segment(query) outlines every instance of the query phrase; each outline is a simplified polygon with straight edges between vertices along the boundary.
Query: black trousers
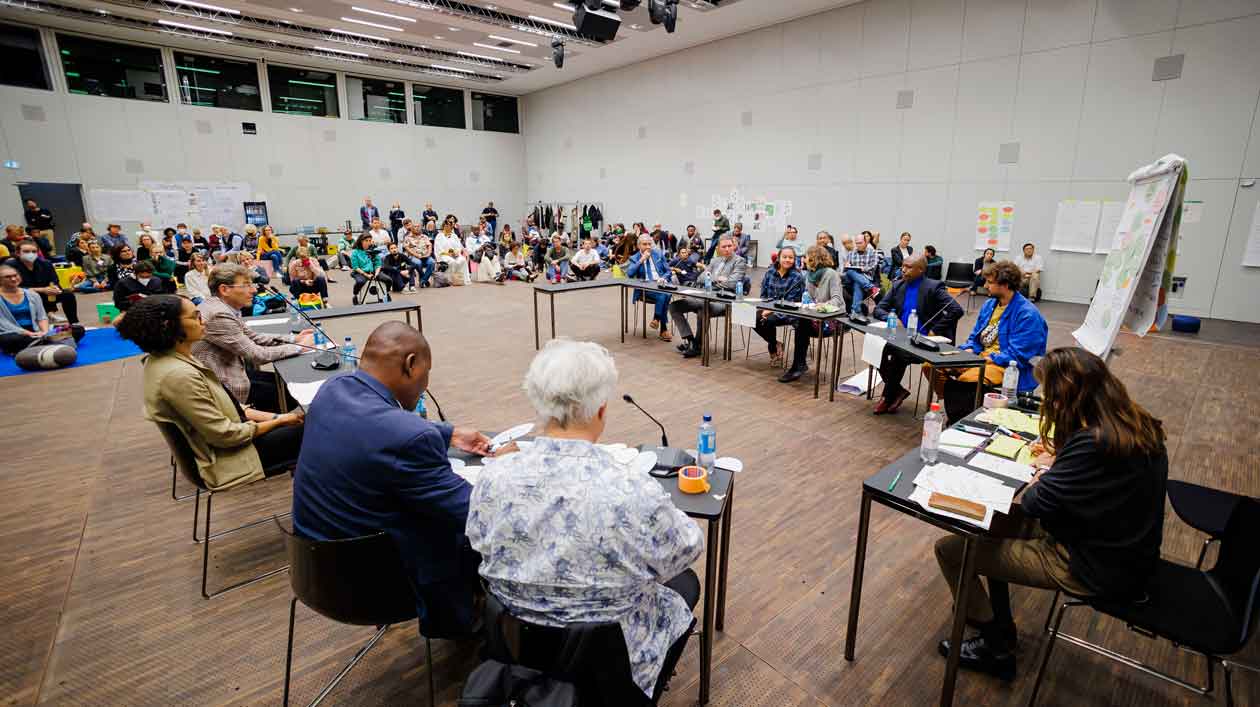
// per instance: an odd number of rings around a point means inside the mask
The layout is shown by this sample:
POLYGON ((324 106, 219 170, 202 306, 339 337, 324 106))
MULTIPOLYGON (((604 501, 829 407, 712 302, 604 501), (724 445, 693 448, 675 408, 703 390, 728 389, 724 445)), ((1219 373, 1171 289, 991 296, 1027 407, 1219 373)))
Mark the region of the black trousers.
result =
POLYGON ((579 281, 590 280, 595 280, 600 271, 600 267, 597 263, 584 268, 571 265, 571 270, 579 281))
MULTIPOLYGON (((270 372, 251 370, 246 372, 251 383, 247 404, 255 409, 268 412, 280 412, 277 385, 275 375, 270 372)), ((288 392, 286 387, 284 393, 288 410, 293 410, 298 407, 298 403, 288 392)))
POLYGON ((777 337, 777 327, 787 324, 791 324, 792 318, 776 313, 772 313, 764 319, 759 318, 754 329, 757 334, 766 341, 769 350, 772 355, 779 352, 777 337))
MULTIPOLYGON (((0 351, 9 355, 13 355, 36 343, 41 341, 41 339, 28 336, 24 334, 16 333, 7 333, 5 334, 0 334, 0 351)), ((71 330, 74 341, 77 342, 82 339, 85 334, 85 328, 78 324, 72 324, 71 330)))
POLYGON ((55 295, 50 303, 47 296, 43 296, 46 307, 50 311, 55 310, 57 305, 60 305, 68 322, 72 324, 77 324, 79 320, 77 312, 77 300, 75 294, 72 290, 62 290, 59 294, 55 295))
POLYGON ((945 379, 943 391, 944 405, 947 416, 947 424, 951 424, 965 417, 977 408, 975 400, 976 382, 963 382, 951 379, 945 379))
MULTIPOLYGON (((699 600, 701 589, 698 577, 693 570, 687 569, 663 585, 678 593, 693 611, 697 605, 699 600)), ((667 685, 680 658, 685 648, 690 632, 690 630, 672 644, 665 657, 654 691, 653 700, 657 701, 667 685)))
POLYGON ((901 382, 907 368, 913 361, 903 353, 891 347, 885 347, 879 368, 880 375, 884 383, 884 387, 882 397, 890 403, 903 392, 901 382))
MULTIPOLYGON (((820 336, 819 323, 799 318, 793 318, 794 336, 794 344, 792 368, 803 369, 808 367, 807 357, 810 339, 820 336)), ((826 323, 821 329, 821 337, 830 336, 832 332, 831 323, 826 323)))
POLYGON ((317 276, 314 280, 314 284, 310 285, 306 285, 299 281, 290 284, 290 290, 291 294, 295 299, 303 294, 310 293, 319 294, 324 300, 328 300, 328 290, 326 277, 322 276, 317 276))
POLYGON ((272 476, 290 471, 296 463, 302 442, 304 426, 280 427, 255 438, 253 443, 259 455, 265 475, 272 476))

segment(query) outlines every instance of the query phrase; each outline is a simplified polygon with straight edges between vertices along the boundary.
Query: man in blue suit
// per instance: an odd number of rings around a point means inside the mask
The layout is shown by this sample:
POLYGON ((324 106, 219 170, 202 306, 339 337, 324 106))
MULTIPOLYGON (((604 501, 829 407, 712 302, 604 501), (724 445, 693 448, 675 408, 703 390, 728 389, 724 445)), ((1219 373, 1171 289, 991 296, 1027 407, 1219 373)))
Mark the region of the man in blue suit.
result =
POLYGON ((477 570, 480 560, 464 536, 472 486, 453 472, 447 457, 450 446, 476 454, 489 453, 489 439, 475 430, 428 422, 413 412, 420 395, 428 386, 432 352, 422 333, 396 320, 380 325, 368 338, 359 371, 327 380, 309 407, 306 416, 308 436, 301 450, 293 486, 293 524, 298 535, 317 540, 345 539, 385 531, 395 540, 405 567, 413 579, 421 628, 428 637, 467 637, 475 628, 474 594, 479 591, 477 570))
POLYGON ((372 221, 380 217, 380 213, 378 208, 374 206, 370 198, 364 198, 364 205, 360 209, 360 214, 362 225, 362 230, 366 231, 371 229, 372 221))
MULTIPOLYGON (((637 244, 639 252, 630 257, 626 270, 626 277, 632 279, 639 279, 649 282, 668 281, 671 272, 664 254, 654 248, 654 242, 650 234, 644 233, 638 237, 637 244)), ((668 330, 670 295, 662 292, 646 292, 636 291, 631 301, 637 302, 642 297, 654 302, 654 315, 650 324, 652 328, 660 327, 660 339, 670 342, 671 338, 668 330)))

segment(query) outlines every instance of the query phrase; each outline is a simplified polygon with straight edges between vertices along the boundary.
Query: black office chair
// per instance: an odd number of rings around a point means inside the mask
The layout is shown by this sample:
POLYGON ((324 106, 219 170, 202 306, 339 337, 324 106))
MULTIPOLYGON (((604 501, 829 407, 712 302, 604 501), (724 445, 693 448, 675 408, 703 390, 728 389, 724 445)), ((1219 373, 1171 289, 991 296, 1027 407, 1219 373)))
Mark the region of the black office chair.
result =
POLYGON ((201 591, 203 598, 207 599, 263 580, 286 570, 288 565, 220 589, 211 594, 207 590, 208 562, 210 551, 210 540, 256 526, 268 522, 266 518, 212 534, 210 532, 211 523, 212 501, 215 494, 224 492, 210 490, 201 478, 193 451, 180 428, 172 423, 164 422, 155 422, 169 448, 175 466, 185 479, 196 487, 194 498, 193 543, 203 544, 203 563, 201 583, 201 591), (197 533, 200 505, 200 498, 203 492, 207 496, 204 539, 198 537, 197 533))
POLYGON ((1250 640, 1260 617, 1260 549, 1256 548, 1255 538, 1260 537, 1260 500, 1241 497, 1228 519, 1221 537, 1218 561, 1212 569, 1204 571, 1161 559, 1143 597, 1137 601, 1121 601, 1091 597, 1069 599, 1059 607, 1028 705, 1034 705, 1056 639, 1064 640, 1202 695, 1210 694, 1213 689, 1214 664, 1219 662, 1223 668, 1227 707, 1233 706, 1232 670, 1237 667, 1257 673, 1255 668, 1229 662, 1225 658, 1239 652, 1250 640), (1066 609, 1075 606, 1086 606, 1124 622, 1137 633, 1169 640, 1177 647, 1187 649, 1204 657, 1207 670, 1206 686, 1195 685, 1149 667, 1136 660, 1076 637, 1060 633, 1060 628, 1066 609))
POLYGON ((181 501, 196 497, 194 492, 182 495, 178 495, 177 490, 177 484, 179 472, 173 453, 170 457, 170 464, 172 471, 171 498, 175 501, 181 501))
POLYGON ((968 296, 966 312, 969 312, 975 297, 972 293, 972 288, 974 283, 973 264, 969 262, 948 262, 943 281, 952 296, 956 298, 965 292, 968 296))
POLYGON ((540 672, 551 679, 575 686, 581 705, 593 707, 646 707, 654 704, 633 680, 629 657, 620 625, 615 622, 573 624, 563 627, 544 626, 527 622, 512 616, 492 593, 487 592, 484 617, 486 640, 483 657, 510 666, 520 666, 540 672))
POLYGON ((1246 497, 1178 480, 1168 480, 1167 485, 1167 495, 1176 514, 1186 524, 1208 535, 1200 551, 1195 568, 1201 568, 1210 545, 1221 540, 1226 530, 1226 524, 1240 501, 1246 497))
MULTIPOLYGON (((290 568, 290 583, 294 595, 290 604, 284 683, 283 704, 287 706, 289 701, 296 607, 299 601, 323 616, 339 623, 360 626, 376 626, 378 630, 343 669, 320 691, 310 706, 318 705, 383 636, 390 626, 417 618, 417 601, 393 539, 383 531, 371 535, 340 540, 320 541, 305 538, 284 528, 277 518, 274 523, 284 533, 290 568)), ((428 673, 430 705, 436 705, 431 642, 426 636, 426 668, 428 673)))

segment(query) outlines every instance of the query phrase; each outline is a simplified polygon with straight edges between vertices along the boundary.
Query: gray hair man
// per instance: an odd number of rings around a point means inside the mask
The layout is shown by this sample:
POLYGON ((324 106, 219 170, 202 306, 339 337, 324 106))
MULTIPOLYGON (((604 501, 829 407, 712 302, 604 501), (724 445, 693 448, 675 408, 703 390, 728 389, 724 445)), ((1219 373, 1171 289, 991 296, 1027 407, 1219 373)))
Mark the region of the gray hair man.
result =
MULTIPOLYGON (((735 291, 737 284, 743 281, 747 267, 746 260, 735 253, 737 246, 736 239, 727 233, 719 238, 716 254, 706 266, 700 266, 707 271, 715 290, 735 291)), ((704 301, 692 298, 680 297, 672 302, 669 309, 676 331, 684 338, 678 349, 686 359, 700 356, 703 350, 703 338, 705 334, 703 325, 699 326, 700 331, 694 334, 686 315, 692 312, 699 312, 704 305, 704 301)), ((728 305, 711 301, 708 305, 709 316, 721 316, 727 312, 728 305)))

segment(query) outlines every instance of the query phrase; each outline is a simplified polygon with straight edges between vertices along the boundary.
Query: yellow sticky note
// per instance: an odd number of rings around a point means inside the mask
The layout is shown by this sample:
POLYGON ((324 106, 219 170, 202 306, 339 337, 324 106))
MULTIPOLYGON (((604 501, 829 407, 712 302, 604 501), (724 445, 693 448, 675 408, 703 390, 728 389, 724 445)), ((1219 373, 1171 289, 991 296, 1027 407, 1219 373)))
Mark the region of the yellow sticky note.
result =
POLYGON ((986 451, 992 454, 998 455, 1012 460, 1026 444, 1021 440, 1003 435, 998 435, 988 446, 986 451))

